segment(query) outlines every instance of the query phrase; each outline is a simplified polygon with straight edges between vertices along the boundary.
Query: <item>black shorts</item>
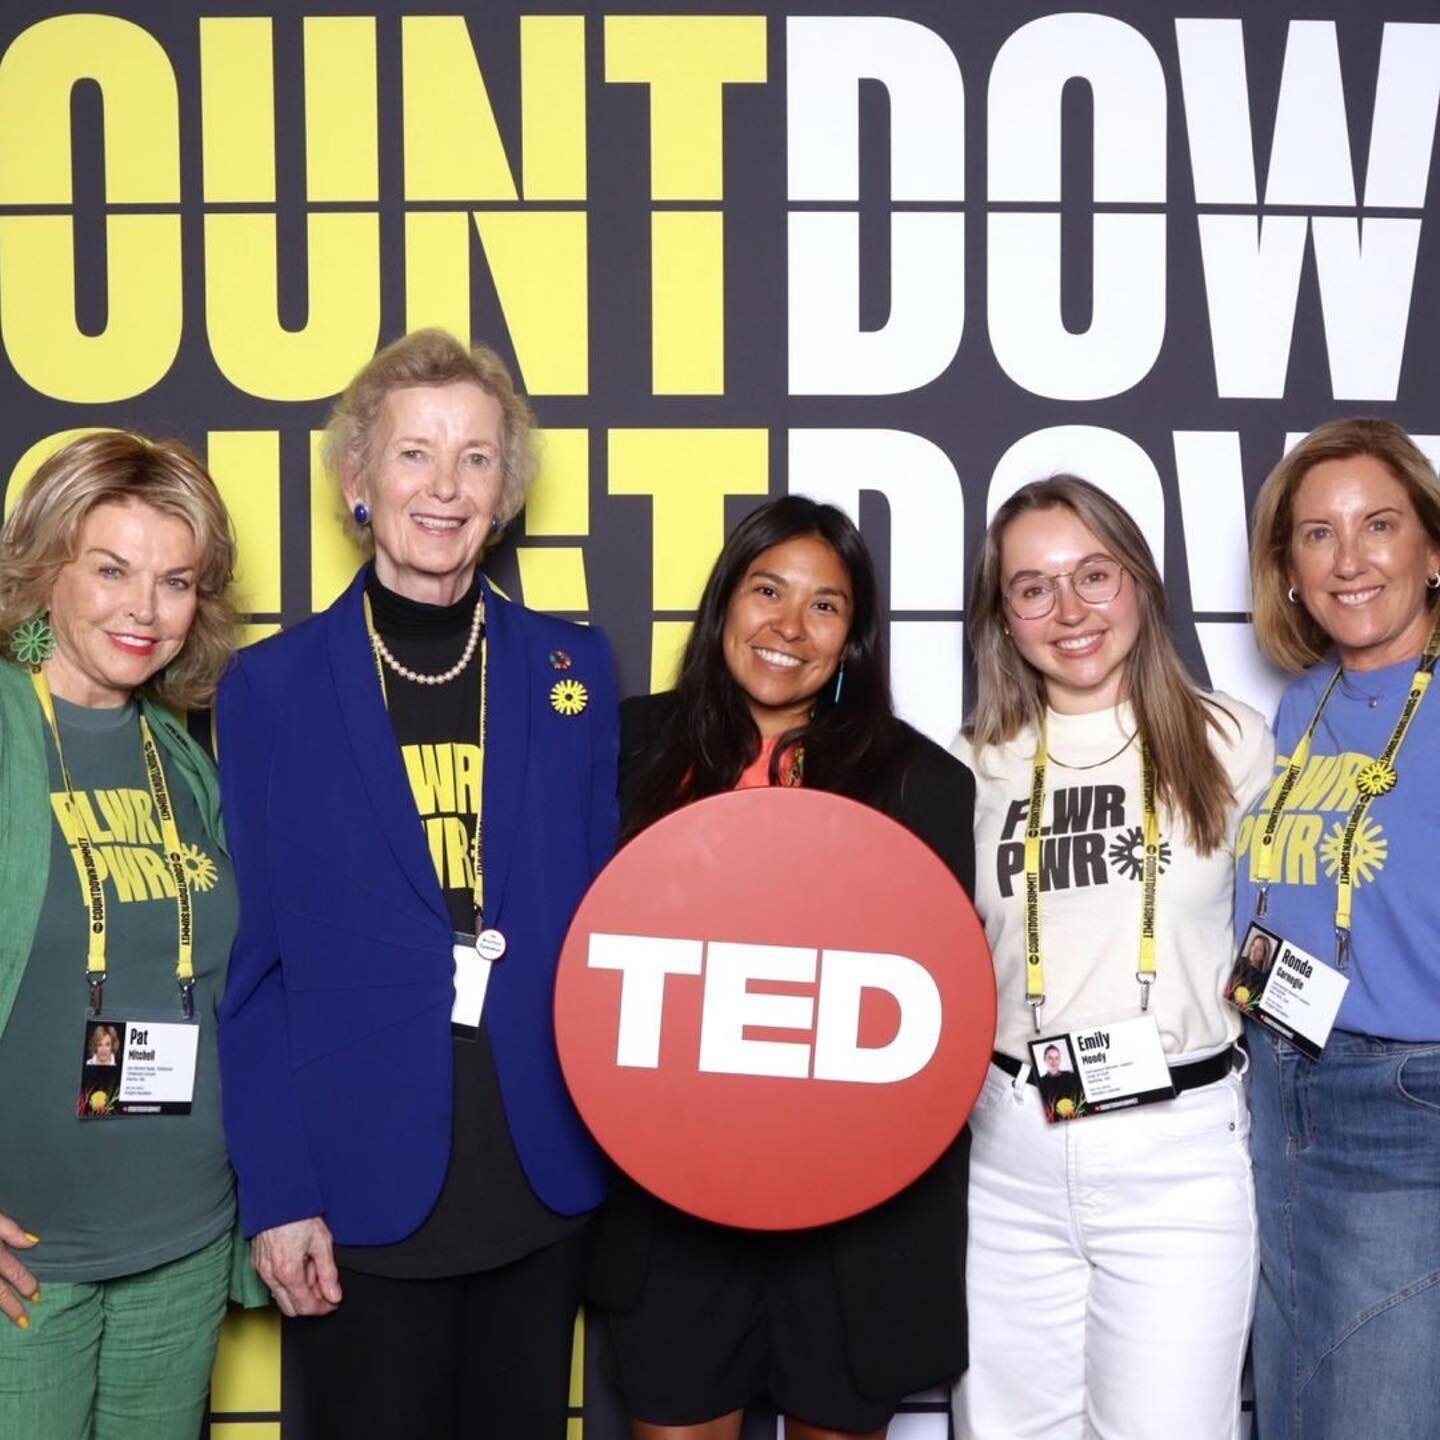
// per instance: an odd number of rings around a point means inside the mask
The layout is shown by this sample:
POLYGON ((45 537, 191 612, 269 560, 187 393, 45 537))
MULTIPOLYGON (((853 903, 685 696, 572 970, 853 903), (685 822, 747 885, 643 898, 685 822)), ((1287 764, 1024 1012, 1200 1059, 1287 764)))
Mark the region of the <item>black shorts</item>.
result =
POLYGON ((857 1390, 848 1362, 841 1301, 827 1229, 772 1234, 734 1229, 699 1221, 636 1191, 623 1202, 652 1211, 648 1261, 637 1304, 608 1318, 613 1376, 632 1416, 655 1425, 696 1425, 768 1398, 780 1412, 822 1428, 865 1433, 888 1423, 903 1396, 875 1398, 857 1390))

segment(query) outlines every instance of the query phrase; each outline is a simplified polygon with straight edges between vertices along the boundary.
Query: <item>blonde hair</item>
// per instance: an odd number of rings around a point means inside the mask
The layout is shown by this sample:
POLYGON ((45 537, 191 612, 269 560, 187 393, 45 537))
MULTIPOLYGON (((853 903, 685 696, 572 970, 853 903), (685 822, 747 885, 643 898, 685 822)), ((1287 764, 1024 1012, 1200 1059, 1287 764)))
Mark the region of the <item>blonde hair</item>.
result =
MULTIPOLYGON (((385 398, 395 390, 466 383, 475 385, 498 402, 501 410, 502 492, 496 517, 503 526, 519 514, 538 467, 534 441, 535 419, 527 400, 519 392, 503 359, 483 343, 468 349, 447 331, 437 328, 415 330, 380 350, 352 379, 336 404, 323 438, 323 458, 332 476, 342 487, 349 474, 365 475, 371 460, 371 449, 376 423, 385 398)), ((346 507, 345 525, 353 541, 367 547, 373 543, 372 531, 356 522, 346 507)))
POLYGON ((1407 492, 1421 524, 1434 543, 1440 547, 1440 483, 1429 461, 1400 426, 1383 419, 1354 418, 1330 421, 1314 429, 1272 468, 1256 499, 1252 516, 1251 563, 1253 621, 1258 644, 1269 660, 1295 674, 1323 660, 1332 650, 1331 637, 1302 605, 1288 599, 1294 497, 1302 481, 1317 464, 1365 455, 1380 462, 1407 492))
POLYGON ((1046 706, 1043 678, 1023 657, 1006 631, 1001 550, 1005 530, 1020 514, 1066 507, 1095 534, 1112 557, 1128 571, 1135 586, 1140 622, 1136 643, 1125 662, 1125 694, 1134 709, 1139 735, 1153 768, 1158 801, 1181 820, 1195 849, 1206 855, 1225 842, 1233 791, 1223 765, 1210 744, 1210 730, 1222 735, 1221 714, 1239 731, 1238 723, 1220 704, 1199 692, 1175 649, 1166 623, 1166 592, 1144 537, 1127 511, 1098 487, 1073 475, 1059 475, 1025 485, 1000 506, 986 531, 967 610, 967 633, 977 661, 977 702, 966 730, 977 750, 1006 743, 1029 724, 1038 731, 1046 706))
POLYGON ((235 565, 235 543, 228 512, 203 462, 179 440, 152 441, 127 432, 103 431, 73 440, 45 461, 35 473, 0 534, 0 651, 7 651, 15 628, 46 610, 57 576, 77 558, 81 528, 89 514, 100 505, 134 500, 187 523, 197 546, 195 617, 177 656, 142 688, 160 702, 179 709, 208 705, 234 647, 235 618, 226 596, 235 565))

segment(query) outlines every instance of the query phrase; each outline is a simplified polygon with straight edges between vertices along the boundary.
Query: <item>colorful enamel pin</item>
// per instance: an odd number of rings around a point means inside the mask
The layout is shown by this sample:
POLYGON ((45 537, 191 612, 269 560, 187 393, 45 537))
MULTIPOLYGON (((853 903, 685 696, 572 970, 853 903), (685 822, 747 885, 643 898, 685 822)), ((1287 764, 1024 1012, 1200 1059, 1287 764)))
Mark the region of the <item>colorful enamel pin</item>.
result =
POLYGON ((548 661, 553 670, 563 672, 570 670, 573 664, 572 657, 566 651, 558 649, 549 652, 548 661))
POLYGON ((550 704, 562 716, 576 716, 584 711, 588 703, 588 692, 584 684, 577 680, 568 679, 557 682, 550 690, 550 704))

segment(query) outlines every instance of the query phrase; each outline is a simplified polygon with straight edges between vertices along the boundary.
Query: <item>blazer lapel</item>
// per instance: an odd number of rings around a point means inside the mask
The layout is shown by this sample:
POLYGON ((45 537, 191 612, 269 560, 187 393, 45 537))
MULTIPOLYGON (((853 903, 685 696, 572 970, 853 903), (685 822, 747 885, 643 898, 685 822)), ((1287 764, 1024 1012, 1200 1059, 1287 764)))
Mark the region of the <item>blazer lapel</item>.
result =
POLYGON ((364 619, 363 598, 366 571, 365 567, 334 607, 329 632, 330 661, 339 707, 357 769, 378 821, 404 875, 437 916, 450 926, 396 740, 384 703, 364 619))
POLYGON ((516 606, 499 596, 482 575, 486 606, 486 630, 488 657, 487 692, 487 730, 483 793, 483 857, 487 924, 493 924, 500 910, 515 851, 519 822, 523 807, 525 772, 528 758, 531 700, 523 622, 516 606))

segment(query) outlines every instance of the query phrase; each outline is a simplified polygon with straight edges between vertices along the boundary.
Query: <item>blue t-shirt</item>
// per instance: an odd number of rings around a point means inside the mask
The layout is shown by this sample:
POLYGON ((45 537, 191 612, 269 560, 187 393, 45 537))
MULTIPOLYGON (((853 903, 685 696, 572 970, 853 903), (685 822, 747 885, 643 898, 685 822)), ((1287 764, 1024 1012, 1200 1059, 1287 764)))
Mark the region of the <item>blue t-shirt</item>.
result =
MULTIPOLYGON (((1440 686, 1436 686, 1421 705, 1395 762, 1399 780, 1394 790, 1372 802, 1359 828, 1353 855, 1354 889, 1348 988, 1335 1025, 1342 1030, 1401 1041, 1440 1042, 1440 760, 1440 686)), ((1358 795, 1354 777, 1361 766, 1381 753, 1396 723, 1417 667, 1413 659, 1377 670, 1347 672, 1335 688, 1314 737, 1311 755, 1288 800, 1276 838, 1276 859, 1265 925, 1329 964, 1334 964, 1334 917, 1340 840, 1347 816, 1358 795)), ((1252 848, 1292 754, 1335 670, 1325 662, 1294 681, 1284 693, 1276 715, 1276 773, 1270 787, 1242 824, 1237 847, 1236 933, 1256 912, 1252 848)))

